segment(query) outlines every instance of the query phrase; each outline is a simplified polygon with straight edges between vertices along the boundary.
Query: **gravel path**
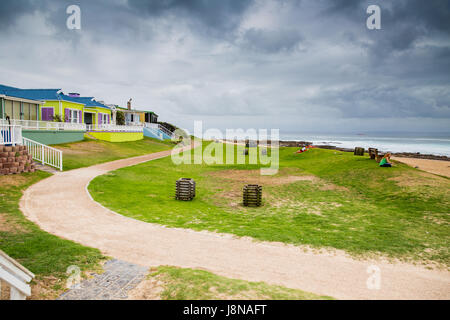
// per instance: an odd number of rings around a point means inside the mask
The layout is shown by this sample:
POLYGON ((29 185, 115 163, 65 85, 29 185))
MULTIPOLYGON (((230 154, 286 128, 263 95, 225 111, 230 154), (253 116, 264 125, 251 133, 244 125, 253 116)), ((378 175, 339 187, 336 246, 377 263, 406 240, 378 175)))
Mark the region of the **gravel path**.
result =
POLYGON ((20 204, 21 211, 32 221, 38 224, 43 230, 64 238, 73 240, 84 245, 97 248, 107 255, 143 266, 173 265, 181 267, 202 268, 223 276, 253 281, 263 281, 342 299, 450 299, 450 271, 433 271, 420 267, 403 263, 393 264, 381 260, 373 261, 356 260, 341 252, 325 253, 314 253, 303 248, 279 243, 257 242, 247 238, 237 238, 233 236, 208 232, 198 232, 186 229, 169 228, 128 218, 115 213, 94 202, 88 193, 86 187, 93 178, 119 168, 170 155, 170 150, 134 158, 130 158, 56 174, 33 185, 26 190, 20 204), (370 290, 367 284, 369 276, 368 270, 379 270, 379 290, 374 285, 370 290))

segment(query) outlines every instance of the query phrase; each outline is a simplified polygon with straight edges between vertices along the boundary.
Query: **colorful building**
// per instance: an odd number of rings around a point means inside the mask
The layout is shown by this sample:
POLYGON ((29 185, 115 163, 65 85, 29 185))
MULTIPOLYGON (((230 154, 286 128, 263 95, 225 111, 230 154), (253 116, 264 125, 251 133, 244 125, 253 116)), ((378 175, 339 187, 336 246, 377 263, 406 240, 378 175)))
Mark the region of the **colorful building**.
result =
POLYGON ((10 119, 31 120, 39 120, 39 112, 40 106, 44 102, 28 98, 19 92, 16 92, 16 88, 0 85, 0 119, 6 119, 8 116, 10 119))
POLYGON ((83 123, 90 125, 103 125, 112 123, 112 112, 111 107, 107 106, 104 104, 97 101, 92 97, 80 97, 79 94, 73 93, 69 93, 69 97, 74 100, 84 105, 83 114, 83 123))
POLYGON ((84 134, 87 130, 90 135, 98 139, 116 142, 133 141, 143 139, 144 135, 160 139, 170 138, 170 134, 166 134, 157 124, 158 117, 154 112, 131 109, 131 98, 126 108, 122 108, 116 105, 108 105, 91 97, 82 97, 77 93, 64 94, 61 89, 23 89, 15 87, 0 85, 0 124, 8 118, 11 124, 21 125, 24 137, 45 144, 54 144, 78 141, 84 139, 84 134), (116 115, 119 110, 123 112, 125 117, 125 126, 116 126, 116 115))
POLYGON ((23 89, 12 87, 0 86, 0 94, 3 94, 8 97, 14 97, 28 100, 31 102, 29 106, 22 104, 20 113, 18 110, 19 108, 18 104, 12 104, 12 108, 5 102, 4 114, 4 118, 9 115, 10 119, 21 120, 30 120, 53 121, 58 118, 64 122, 79 123, 83 123, 83 116, 84 104, 79 102, 70 97, 63 94, 60 89, 23 89), (35 106, 38 105, 38 110, 36 111, 35 106), (28 108, 30 111, 27 113, 28 108))

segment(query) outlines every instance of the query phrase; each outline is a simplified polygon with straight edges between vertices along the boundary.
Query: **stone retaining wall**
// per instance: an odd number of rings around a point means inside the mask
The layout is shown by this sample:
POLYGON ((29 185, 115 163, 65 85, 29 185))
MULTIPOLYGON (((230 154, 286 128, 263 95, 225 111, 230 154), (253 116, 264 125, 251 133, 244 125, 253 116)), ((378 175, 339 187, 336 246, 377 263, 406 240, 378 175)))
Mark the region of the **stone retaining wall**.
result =
POLYGON ((18 173, 27 172, 33 172, 36 170, 35 165, 25 146, 0 146, 0 175, 14 174, 18 173))

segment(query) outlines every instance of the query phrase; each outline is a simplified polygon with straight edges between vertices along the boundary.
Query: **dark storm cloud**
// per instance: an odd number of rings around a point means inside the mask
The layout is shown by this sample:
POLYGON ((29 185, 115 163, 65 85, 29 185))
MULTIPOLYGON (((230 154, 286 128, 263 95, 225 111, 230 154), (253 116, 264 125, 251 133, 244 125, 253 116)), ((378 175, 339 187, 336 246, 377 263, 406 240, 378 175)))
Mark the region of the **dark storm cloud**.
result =
POLYGON ((327 5, 323 12, 326 15, 333 15, 345 20, 350 20, 362 25, 363 19, 367 17, 360 14, 370 5, 378 5, 381 9, 382 31, 375 33, 369 30, 364 30, 363 34, 368 37, 377 40, 371 47, 375 54, 386 54, 392 51, 401 51, 409 49, 418 40, 425 36, 436 35, 441 35, 446 36, 450 35, 450 1, 446 0, 431 0, 427 1, 419 0, 400 0, 392 1, 368 0, 359 1, 357 0, 329 0, 327 5))
POLYGON ((15 24, 17 18, 21 17, 23 14, 32 13, 36 10, 36 3, 31 0, 2 0, 0 3, 0 31, 6 29, 15 24))
POLYGON ((125 103, 131 95, 138 106, 154 105, 162 116, 187 117, 243 117, 256 115, 268 123, 279 118, 299 119, 312 118, 322 119, 341 120, 357 118, 361 121, 373 121, 373 126, 380 128, 379 118, 404 119, 413 118, 447 122, 450 128, 450 1, 392 0, 235 0, 168 0, 154 1, 132 0, 0 0, 0 64, 1 83, 22 86, 67 87, 66 90, 77 90, 101 97, 109 102, 125 103), (66 7, 73 4, 81 6, 82 29, 74 31, 66 28, 66 7), (367 7, 373 4, 381 6, 381 30, 366 29, 367 7), (30 52, 24 60, 23 52, 30 52))
POLYGON ((181 18, 188 19, 191 24, 197 27, 197 31, 208 31, 214 34, 220 34, 227 33, 234 30, 239 24, 244 13, 254 0, 241 0, 237 1, 233 0, 208 1, 200 0, 168 0, 162 1, 152 0, 148 1, 136 0, 128 0, 128 4, 130 8, 134 9, 137 15, 146 15, 152 17, 157 17, 167 15, 175 15, 181 18))

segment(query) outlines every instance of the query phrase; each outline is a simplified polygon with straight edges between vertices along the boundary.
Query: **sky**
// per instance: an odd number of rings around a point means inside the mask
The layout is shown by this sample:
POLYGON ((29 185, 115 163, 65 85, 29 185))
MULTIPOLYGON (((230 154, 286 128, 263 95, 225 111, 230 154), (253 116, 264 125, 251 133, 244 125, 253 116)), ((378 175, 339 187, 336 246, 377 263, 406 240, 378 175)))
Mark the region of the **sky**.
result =
POLYGON ((73 92, 123 106, 132 97, 133 108, 155 111, 161 119, 192 131, 194 120, 202 120, 205 128, 231 128, 280 129, 281 134, 291 132, 337 133, 342 132, 450 132, 450 0, 385 0, 381 1, 333 0, 167 0, 155 1, 133 0, 0 0, 0 84, 29 88, 61 88, 65 93, 73 92), (378 5, 381 10, 381 30, 369 30, 366 25, 368 5, 378 5), (69 15, 65 12, 69 5, 78 5, 81 10, 81 30, 71 30, 65 25, 69 15))

